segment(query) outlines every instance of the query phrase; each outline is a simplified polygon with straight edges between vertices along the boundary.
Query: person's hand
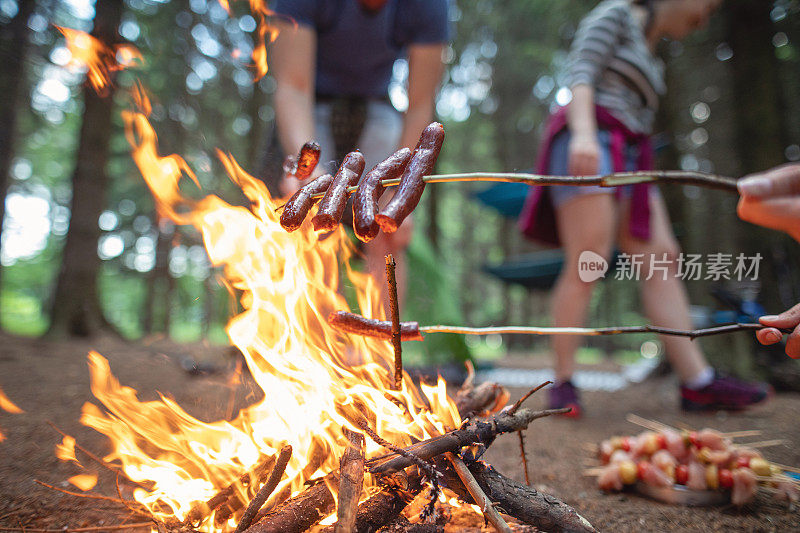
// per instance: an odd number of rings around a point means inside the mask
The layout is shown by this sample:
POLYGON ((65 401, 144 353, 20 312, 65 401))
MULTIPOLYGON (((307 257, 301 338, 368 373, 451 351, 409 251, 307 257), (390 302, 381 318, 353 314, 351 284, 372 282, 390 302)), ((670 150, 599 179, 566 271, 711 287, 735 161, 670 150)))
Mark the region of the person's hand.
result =
POLYGON ((777 343, 782 339, 783 333, 778 328, 793 329, 792 333, 789 334, 786 346, 786 354, 795 359, 800 358, 800 303, 781 314, 776 316, 764 316, 760 317, 759 322, 766 327, 758 331, 756 335, 758 339, 762 344, 769 345, 777 343))
POLYGON ((600 154, 600 147, 595 134, 572 134, 568 148, 568 172, 574 176, 585 176, 597 174, 599 166, 600 154))
POLYGON ((737 211, 741 219, 763 226, 783 231, 787 233, 800 242, 800 164, 790 164, 777 167, 762 173, 750 175, 739 181, 738 186, 741 197, 738 204, 737 211))

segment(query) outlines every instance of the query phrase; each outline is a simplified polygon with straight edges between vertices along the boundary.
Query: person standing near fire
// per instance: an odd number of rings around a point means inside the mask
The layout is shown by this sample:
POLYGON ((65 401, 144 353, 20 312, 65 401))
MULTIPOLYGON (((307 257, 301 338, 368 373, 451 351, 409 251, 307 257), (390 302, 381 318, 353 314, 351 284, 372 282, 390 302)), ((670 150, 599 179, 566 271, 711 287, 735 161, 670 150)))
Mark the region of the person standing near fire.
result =
MULTIPOLYGON (((270 64, 277 84, 274 98, 278 139, 285 154, 296 154, 306 141, 316 140, 322 148, 320 162, 339 164, 347 152, 357 149, 364 154, 367 171, 401 147, 414 148, 422 131, 433 119, 435 94, 443 73, 443 53, 448 41, 448 0, 278 0, 272 5, 279 34, 272 46, 270 64), (392 106, 388 92, 396 60, 406 58, 408 67, 407 110, 401 114, 392 106)), ((405 291, 406 267, 404 256, 414 227, 410 216, 394 234, 382 233, 364 247, 367 270, 378 280, 383 280, 386 255, 390 253, 397 259, 397 275, 401 300, 405 291)), ((281 194, 292 195, 302 184, 294 176, 284 175, 280 185, 281 194)), ((321 164, 310 179, 336 170, 321 164)), ((377 283, 385 292, 385 283, 377 283)))
MULTIPOLYGON (((573 100, 551 116, 539 157, 539 174, 586 175, 652 169, 652 153, 649 142, 659 98, 665 91, 663 63, 653 55, 655 46, 662 38, 681 39, 705 25, 720 0, 603 0, 583 19, 576 33, 568 60, 567 77, 573 100)), ((645 312, 653 324, 680 329, 691 329, 688 298, 681 280, 676 276, 679 247, 671 229, 663 199, 655 188, 645 184, 622 186, 615 189, 564 186, 532 189, 520 220, 521 229, 530 237, 564 246, 565 263, 552 297, 553 326, 583 326, 595 284, 579 278, 579 257, 587 250, 609 259, 615 243, 630 256, 641 254, 645 261, 640 271, 646 273, 655 260, 659 269, 668 268, 668 275, 642 276, 642 295, 645 312)), ((668 358, 681 379, 681 405, 685 410, 742 409, 768 398, 768 386, 718 375, 706 360, 698 345, 686 338, 663 337, 668 358)), ((556 384, 550 390, 550 407, 570 406, 580 415, 580 397, 571 380, 575 365, 575 352, 582 338, 578 336, 554 337, 556 384)))

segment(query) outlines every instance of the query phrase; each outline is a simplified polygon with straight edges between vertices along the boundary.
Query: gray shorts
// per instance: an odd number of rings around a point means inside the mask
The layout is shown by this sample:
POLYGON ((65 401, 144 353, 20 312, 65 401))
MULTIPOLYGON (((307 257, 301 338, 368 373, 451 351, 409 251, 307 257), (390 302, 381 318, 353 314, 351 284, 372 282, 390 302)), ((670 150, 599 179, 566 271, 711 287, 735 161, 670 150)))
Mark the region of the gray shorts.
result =
MULTIPOLYGON (((403 121, 401 114, 389 103, 378 99, 367 102, 366 118, 363 129, 356 148, 361 151, 365 158, 366 163, 365 168, 367 172, 377 164, 387 158, 397 150, 402 132, 403 121)), ((321 154, 320 161, 330 168, 330 162, 334 159, 335 145, 330 127, 331 120, 332 104, 327 102, 318 102, 315 107, 314 113, 315 127, 315 139, 321 146, 321 154)), ((335 172, 335 168, 327 169, 331 172, 335 172)))

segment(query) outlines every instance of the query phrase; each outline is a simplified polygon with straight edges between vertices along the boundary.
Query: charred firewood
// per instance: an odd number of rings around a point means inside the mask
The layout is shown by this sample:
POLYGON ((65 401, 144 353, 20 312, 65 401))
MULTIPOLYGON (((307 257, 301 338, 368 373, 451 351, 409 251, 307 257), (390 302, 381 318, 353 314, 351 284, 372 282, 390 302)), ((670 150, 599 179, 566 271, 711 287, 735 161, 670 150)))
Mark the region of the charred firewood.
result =
MULTIPOLYGON (((186 518, 183 524, 196 524, 201 521, 213 511, 222 506, 229 508, 237 504, 233 502, 240 502, 236 492, 237 488, 255 483, 256 486, 261 483, 271 470, 276 460, 276 456, 271 456, 266 458, 255 466, 251 471, 245 473, 237 480, 221 490, 206 502, 202 504, 197 505, 191 509, 186 518)), ((238 508, 242 507, 244 503, 239 503, 238 508)), ((231 511, 224 520, 226 520, 233 511, 231 511)))
POLYGON ((510 396, 508 392, 504 387, 492 382, 484 382, 477 386, 464 386, 456 393, 455 402, 462 419, 478 416, 487 416, 500 410, 507 402, 510 396))
POLYGON ((247 529, 245 533, 302 533, 328 515, 334 510, 335 503, 331 488, 338 491, 339 477, 338 472, 327 474, 321 481, 280 505, 258 522, 247 529))
MULTIPOLYGON (((486 446, 491 444, 497 435, 516 431, 525 428, 536 419, 556 414, 561 414, 569 412, 569 408, 534 411, 522 408, 513 414, 502 412, 487 420, 473 420, 461 428, 410 446, 404 449, 420 459, 427 460, 447 452, 458 452, 462 447, 477 443, 482 443, 486 446)), ((376 474, 384 474, 398 471, 412 465, 413 461, 407 457, 392 453, 368 462, 369 471, 376 474)))
POLYGON ((337 506, 337 523, 334 529, 334 533, 351 533, 355 525, 359 499, 363 488, 364 472, 364 458, 365 440, 362 434, 344 428, 344 434, 350 443, 341 458, 340 463, 340 479, 337 506))
MULTIPOLYGON (((383 489, 360 504, 356 516, 354 532, 359 533, 373 533, 400 519, 400 514, 406 507, 423 489, 422 478, 415 467, 409 475, 394 479, 384 479, 389 482, 383 489)), ((320 533, 333 533, 334 526, 324 528, 320 533)))
MULTIPOLYGON (((468 469, 488 498, 505 513, 526 524, 532 525, 544 531, 559 532, 592 533, 596 531, 591 524, 571 507, 557 498, 505 477, 490 466, 480 461, 476 461, 468 464, 468 469)), ((445 482, 450 489, 457 493, 462 500, 468 503, 474 503, 474 500, 454 470, 442 461, 445 482)))

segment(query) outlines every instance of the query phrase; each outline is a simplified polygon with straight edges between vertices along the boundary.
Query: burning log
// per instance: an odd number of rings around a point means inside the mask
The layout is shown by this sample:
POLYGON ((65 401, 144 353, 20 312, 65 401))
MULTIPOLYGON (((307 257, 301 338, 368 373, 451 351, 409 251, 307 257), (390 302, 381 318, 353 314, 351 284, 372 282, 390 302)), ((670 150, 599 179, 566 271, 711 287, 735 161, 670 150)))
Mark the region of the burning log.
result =
MULTIPOLYGON (((463 447, 477 442, 481 442, 488 446, 498 435, 524 429, 534 420, 555 414, 561 414, 569 412, 570 408, 533 411, 527 409, 520 409, 512 414, 502 412, 487 420, 475 420, 460 428, 405 448, 406 451, 423 460, 427 460, 447 452, 457 452, 463 447)), ((398 471, 414 464, 412 460, 406 457, 394 453, 368 462, 369 470, 376 474, 384 474, 398 471)))
MULTIPOLYGON (((263 477, 268 473, 277 459, 273 456, 269 456, 259 463, 250 471, 245 473, 237 480, 220 491, 205 503, 199 504, 192 508, 185 519, 184 524, 197 524, 203 520, 209 514, 221 506, 225 505, 225 509, 229 509, 240 501, 238 497, 235 493, 238 487, 248 485, 255 481, 257 484, 261 482, 263 477)), ((227 515, 223 521, 227 519, 236 509, 232 509, 227 515)), ((243 504, 240 503, 237 508, 240 508, 243 504)))
POLYGON ((335 502, 331 488, 338 491, 339 481, 339 472, 333 472, 298 495, 284 502, 258 522, 246 530, 247 533, 302 533, 328 515, 334 510, 335 502))
POLYGON ((470 361, 467 362, 468 375, 460 389, 456 392, 455 403, 463 420, 476 416, 487 416, 500 410, 507 402, 510 396, 508 392, 504 387, 492 382, 484 382, 476 387, 474 384, 474 367, 470 361))
MULTIPOLYGON (((555 497, 543 493, 506 477, 499 473, 490 466, 480 461, 474 461, 466 467, 490 501, 506 513, 525 523, 546 531, 559 532, 592 533, 596 531, 591 524, 571 507, 555 497)), ((449 487, 465 501, 471 504, 475 501, 459 477, 450 467, 445 472, 445 479, 449 487)))
POLYGON ((355 527, 358 504, 363 487, 365 442, 364 436, 360 434, 345 428, 344 433, 350 443, 340 460, 340 478, 337 509, 337 523, 334 529, 334 533, 350 533, 355 527))
POLYGON ((282 448, 275 465, 269 477, 265 483, 257 493, 246 509, 234 533, 241 533, 247 529, 251 524, 253 519, 277 486, 284 473, 292 454, 292 448, 289 444, 282 448))
MULTIPOLYGON (((395 521, 406 506, 419 494, 423 487, 422 478, 417 468, 411 470, 407 477, 403 475, 401 484, 396 483, 398 475, 394 477, 392 486, 386 486, 379 492, 370 497, 359 505, 354 527, 351 531, 358 533, 373 533, 395 521)), ((320 533, 334 533, 334 525, 323 529, 320 533)))

